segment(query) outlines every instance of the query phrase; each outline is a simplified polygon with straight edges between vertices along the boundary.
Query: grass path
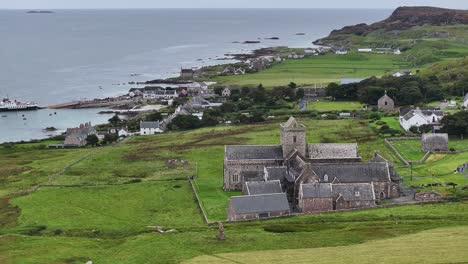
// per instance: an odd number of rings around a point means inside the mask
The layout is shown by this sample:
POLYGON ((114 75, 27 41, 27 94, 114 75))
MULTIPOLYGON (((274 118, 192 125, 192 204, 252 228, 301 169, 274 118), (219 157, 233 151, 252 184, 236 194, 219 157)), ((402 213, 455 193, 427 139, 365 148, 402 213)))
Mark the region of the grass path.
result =
POLYGON ((211 256, 200 256, 185 263, 292 263, 346 263, 350 264, 375 263, 464 263, 468 262, 468 227, 455 227, 430 230, 411 235, 403 236, 395 238, 368 242, 357 245, 308 249, 265 251, 244 252, 238 253, 219 254, 211 256))

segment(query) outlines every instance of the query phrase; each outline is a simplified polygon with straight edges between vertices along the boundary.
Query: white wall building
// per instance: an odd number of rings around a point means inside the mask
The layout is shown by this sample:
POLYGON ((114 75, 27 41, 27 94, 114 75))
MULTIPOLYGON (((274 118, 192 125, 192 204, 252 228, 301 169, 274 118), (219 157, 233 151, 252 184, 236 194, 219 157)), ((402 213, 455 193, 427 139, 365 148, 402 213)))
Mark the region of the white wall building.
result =
POLYGON ((414 109, 405 109, 400 112, 400 125, 407 131, 409 131, 411 127, 419 127, 423 125, 430 125, 437 126, 441 123, 439 123, 443 117, 443 112, 439 110, 427 109, 420 109, 419 107, 414 109))
POLYGON ((160 133, 163 133, 163 131, 160 126, 160 122, 140 122, 140 135, 152 135, 160 133))
POLYGON ((468 108, 468 92, 465 96, 463 104, 463 107, 468 108))

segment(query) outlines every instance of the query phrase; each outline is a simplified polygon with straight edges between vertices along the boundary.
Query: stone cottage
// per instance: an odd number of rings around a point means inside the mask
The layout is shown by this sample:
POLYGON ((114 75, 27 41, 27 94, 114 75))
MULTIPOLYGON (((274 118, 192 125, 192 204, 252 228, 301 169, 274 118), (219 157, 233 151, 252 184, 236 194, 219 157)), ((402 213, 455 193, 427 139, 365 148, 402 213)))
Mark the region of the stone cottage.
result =
POLYGON ((425 152, 431 151, 432 152, 445 151, 449 151, 449 141, 448 134, 442 133, 432 133, 430 134, 423 134, 422 137, 421 142, 422 150, 425 152))
POLYGON ((378 100, 378 109, 382 111, 390 112, 394 111, 395 107, 395 104, 393 99, 387 95, 387 91, 385 91, 385 95, 378 100))

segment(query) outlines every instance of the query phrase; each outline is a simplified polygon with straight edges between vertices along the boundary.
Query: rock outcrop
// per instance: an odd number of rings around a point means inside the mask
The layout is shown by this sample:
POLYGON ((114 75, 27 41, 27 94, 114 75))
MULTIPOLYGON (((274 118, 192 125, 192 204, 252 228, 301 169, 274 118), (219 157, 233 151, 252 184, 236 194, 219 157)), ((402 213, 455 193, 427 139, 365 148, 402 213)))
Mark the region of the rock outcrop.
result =
POLYGON ((406 30, 418 26, 429 25, 436 26, 440 26, 464 24, 468 24, 468 10, 459 10, 429 7, 398 7, 390 17, 382 21, 369 25, 363 23, 351 26, 347 26, 339 30, 335 30, 326 38, 315 41, 314 44, 321 45, 328 45, 332 44, 334 39, 341 35, 350 35, 365 36, 373 31, 382 30, 388 31, 401 30, 406 30))

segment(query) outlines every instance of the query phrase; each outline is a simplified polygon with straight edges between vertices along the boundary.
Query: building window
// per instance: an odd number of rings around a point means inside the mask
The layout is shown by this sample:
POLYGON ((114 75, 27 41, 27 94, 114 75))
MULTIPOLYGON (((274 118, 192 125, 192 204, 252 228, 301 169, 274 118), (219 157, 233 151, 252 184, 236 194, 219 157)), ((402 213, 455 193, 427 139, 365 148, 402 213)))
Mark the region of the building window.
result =
POLYGON ((329 180, 329 178, 327 174, 325 174, 324 177, 324 182, 328 182, 329 180))
POLYGON ((388 104, 388 102, 385 102, 385 106, 389 105, 388 104))
POLYGON ((295 136, 293 136, 293 143, 296 143, 297 141, 297 137, 295 136))
POLYGON ((359 191, 355 191, 355 195, 356 197, 360 196, 360 192, 359 191))
POLYGON ((239 182, 239 175, 235 174, 234 176, 233 174, 233 182, 239 182))

